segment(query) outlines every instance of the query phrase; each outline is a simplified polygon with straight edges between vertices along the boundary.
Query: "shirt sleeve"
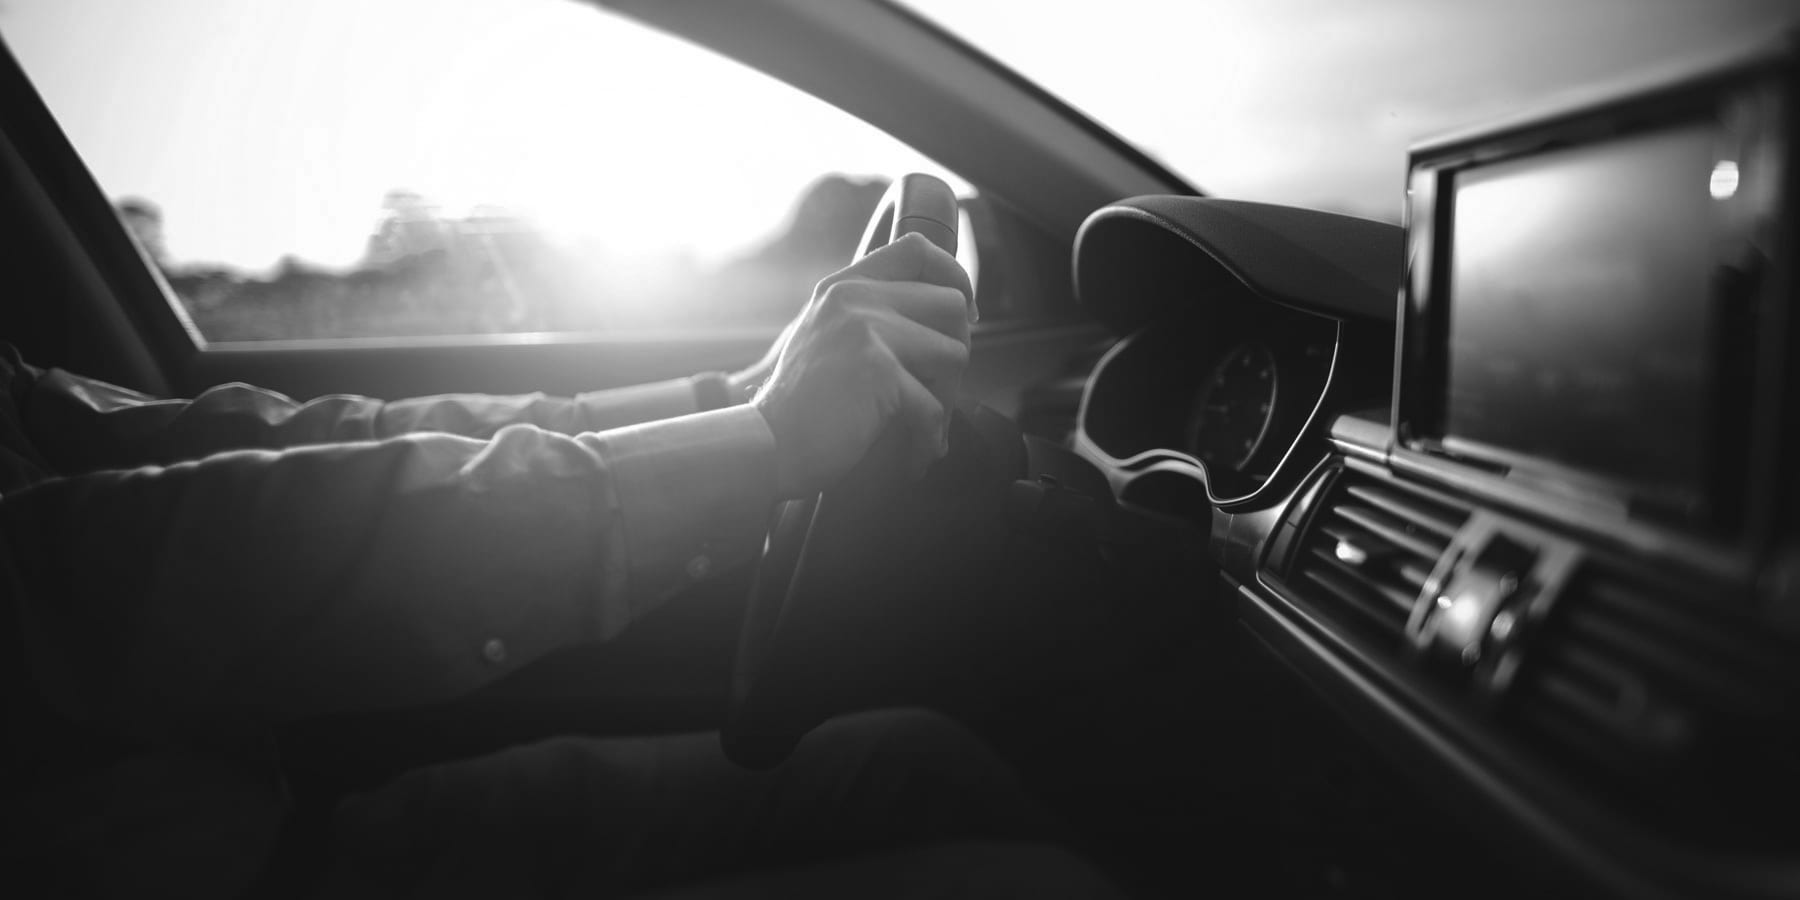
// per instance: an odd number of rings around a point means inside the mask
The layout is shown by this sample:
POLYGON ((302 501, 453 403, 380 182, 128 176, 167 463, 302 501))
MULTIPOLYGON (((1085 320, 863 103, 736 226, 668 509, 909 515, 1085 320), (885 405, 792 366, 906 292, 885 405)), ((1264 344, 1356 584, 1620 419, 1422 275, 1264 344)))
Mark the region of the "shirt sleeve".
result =
POLYGON ((595 432, 690 414, 729 405, 724 375, 717 373, 581 394, 570 398, 533 394, 506 396, 450 394, 390 401, 352 395, 329 395, 302 403, 275 392, 239 383, 216 386, 192 399, 161 399, 55 368, 36 375, 20 406, 32 443, 56 470, 66 473, 173 463, 229 450, 287 448, 313 444, 378 440, 417 432, 440 432, 487 440, 509 425, 524 424, 567 435, 595 432))
POLYGON ((529 425, 509 425, 487 440, 430 432, 368 442, 229 452, 179 464, 56 479, 0 498, 0 530, 23 590, 19 610, 32 670, 46 699, 72 716, 123 733, 154 737, 202 720, 268 724, 316 713, 422 704, 455 698, 563 645, 612 637, 675 590, 757 553, 774 496, 773 440, 759 411, 739 406, 633 427, 569 436, 529 425))

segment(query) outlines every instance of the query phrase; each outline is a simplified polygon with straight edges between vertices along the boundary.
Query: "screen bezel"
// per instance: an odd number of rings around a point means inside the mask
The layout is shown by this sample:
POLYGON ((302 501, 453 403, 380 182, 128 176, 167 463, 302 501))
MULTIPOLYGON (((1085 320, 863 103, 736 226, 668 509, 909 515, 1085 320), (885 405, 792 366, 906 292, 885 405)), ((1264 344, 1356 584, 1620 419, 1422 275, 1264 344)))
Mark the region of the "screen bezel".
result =
MULTIPOLYGON (((1462 173, 1501 162, 1520 161, 1547 151, 1593 145, 1703 124, 1717 132, 1722 147, 1739 155, 1758 153, 1782 163, 1769 177, 1780 179, 1787 164, 1785 96, 1768 78, 1696 85, 1678 92, 1653 94, 1610 106, 1415 150, 1408 175, 1407 230, 1408 250, 1397 342, 1394 408, 1396 461, 1425 470, 1448 468, 1467 481, 1504 483, 1506 492, 1549 498, 1623 517, 1650 520, 1708 533, 1729 533, 1743 528, 1752 499, 1747 496, 1756 414, 1757 359, 1770 354, 1758 342, 1749 318, 1770 304, 1776 278, 1768 271, 1741 305, 1749 308, 1727 314, 1716 301, 1709 317, 1714 339, 1708 348, 1707 425, 1700 436, 1701 479, 1691 489, 1671 490, 1447 434, 1449 254, 1452 250, 1456 178, 1462 173)), ((1744 190, 1727 201, 1747 205, 1728 216, 1734 222, 1779 221, 1786 185, 1768 191, 1744 190)), ((1716 260, 1723 261, 1756 248, 1755 236, 1737 225, 1718 225, 1709 236, 1716 260)))

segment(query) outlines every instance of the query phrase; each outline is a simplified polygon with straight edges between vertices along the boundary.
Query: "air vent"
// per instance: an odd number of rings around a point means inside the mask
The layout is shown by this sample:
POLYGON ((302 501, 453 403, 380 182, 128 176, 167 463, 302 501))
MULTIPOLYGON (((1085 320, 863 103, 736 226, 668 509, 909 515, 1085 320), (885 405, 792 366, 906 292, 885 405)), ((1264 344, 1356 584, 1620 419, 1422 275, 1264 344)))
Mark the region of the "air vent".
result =
POLYGON ((1344 470, 1329 489, 1287 563, 1286 583, 1336 619, 1388 645, 1397 647, 1404 637, 1407 620, 1435 565, 1468 515, 1468 509, 1454 506, 1412 487, 1353 470, 1344 470))
POLYGON ((1800 698, 1800 650, 1760 625, 1747 600, 1700 589, 1684 589, 1590 560, 1574 577, 1532 645, 1529 660, 1516 681, 1512 704, 1524 730, 1604 777, 1633 788, 1649 804, 1689 813, 1700 807, 1727 811, 1791 796, 1800 780, 1800 742, 1796 742, 1795 702, 1800 698))

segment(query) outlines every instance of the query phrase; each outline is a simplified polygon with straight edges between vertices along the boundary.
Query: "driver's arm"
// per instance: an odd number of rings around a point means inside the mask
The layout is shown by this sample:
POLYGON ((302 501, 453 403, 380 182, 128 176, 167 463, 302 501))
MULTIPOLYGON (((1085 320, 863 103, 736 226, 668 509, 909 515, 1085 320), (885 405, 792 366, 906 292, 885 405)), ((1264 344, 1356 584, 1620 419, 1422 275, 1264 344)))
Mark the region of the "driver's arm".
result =
POLYGON ((271 451, 235 451, 171 466, 107 471, 50 481, 0 500, 0 520, 20 582, 30 665, 54 705, 79 719, 142 736, 220 715, 263 723, 330 711, 425 704, 453 698, 566 644, 612 637, 678 587, 753 554, 775 494, 774 439, 755 408, 741 407, 575 437, 518 424, 485 441, 439 433, 271 451))
POLYGON ((676 589, 756 553, 772 500, 818 490, 849 470, 886 426, 906 429, 915 468, 942 454, 949 403, 967 358, 966 277, 951 257, 919 239, 903 239, 823 282, 754 403, 640 426, 567 436, 530 425, 509 426, 487 441, 439 433, 269 451, 237 451, 172 465, 54 479, 0 499, 0 532, 23 589, 18 602, 28 661, 46 697, 65 712, 105 728, 152 736, 200 719, 269 723, 327 711, 434 703, 464 694, 560 646, 614 636, 676 589))
POLYGON ((239 383, 216 386, 192 399, 161 399, 58 369, 40 371, 26 364, 9 348, 0 348, 0 366, 9 366, 28 438, 56 472, 68 473, 169 464, 229 450, 286 448, 312 444, 380 439, 430 430, 486 440, 508 425, 525 424, 564 434, 579 434, 670 418, 744 402, 743 383, 756 377, 752 370, 728 375, 715 373, 562 397, 535 394, 508 396, 452 394, 388 401, 353 395, 330 395, 302 403, 272 391, 239 383))

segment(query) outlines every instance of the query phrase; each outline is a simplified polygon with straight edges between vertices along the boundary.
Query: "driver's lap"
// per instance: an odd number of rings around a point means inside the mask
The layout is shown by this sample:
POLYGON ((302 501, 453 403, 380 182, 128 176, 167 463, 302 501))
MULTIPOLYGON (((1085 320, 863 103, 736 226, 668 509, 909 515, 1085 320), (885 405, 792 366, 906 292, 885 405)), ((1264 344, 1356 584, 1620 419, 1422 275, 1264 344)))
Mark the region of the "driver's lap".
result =
MULTIPOLYGON (((892 871, 941 872, 947 879, 963 868, 998 886, 1012 867, 1041 875, 1048 849, 1021 849, 1015 844, 961 844, 958 849, 925 847, 946 842, 1043 842, 1058 836, 1009 770, 982 742, 941 715, 903 709, 839 717, 808 735, 785 765, 763 773, 738 768, 723 757, 715 734, 613 739, 561 738, 410 772, 382 788, 344 801, 333 823, 332 855, 318 892, 321 896, 419 894, 435 896, 605 896, 714 879, 709 896, 732 896, 733 883, 754 894, 779 887, 783 896, 814 889, 861 895, 880 887, 899 897, 892 871)), ((1057 878, 1064 887, 1101 881, 1057 878)), ((1060 855, 1061 868, 1086 868, 1060 855)))

